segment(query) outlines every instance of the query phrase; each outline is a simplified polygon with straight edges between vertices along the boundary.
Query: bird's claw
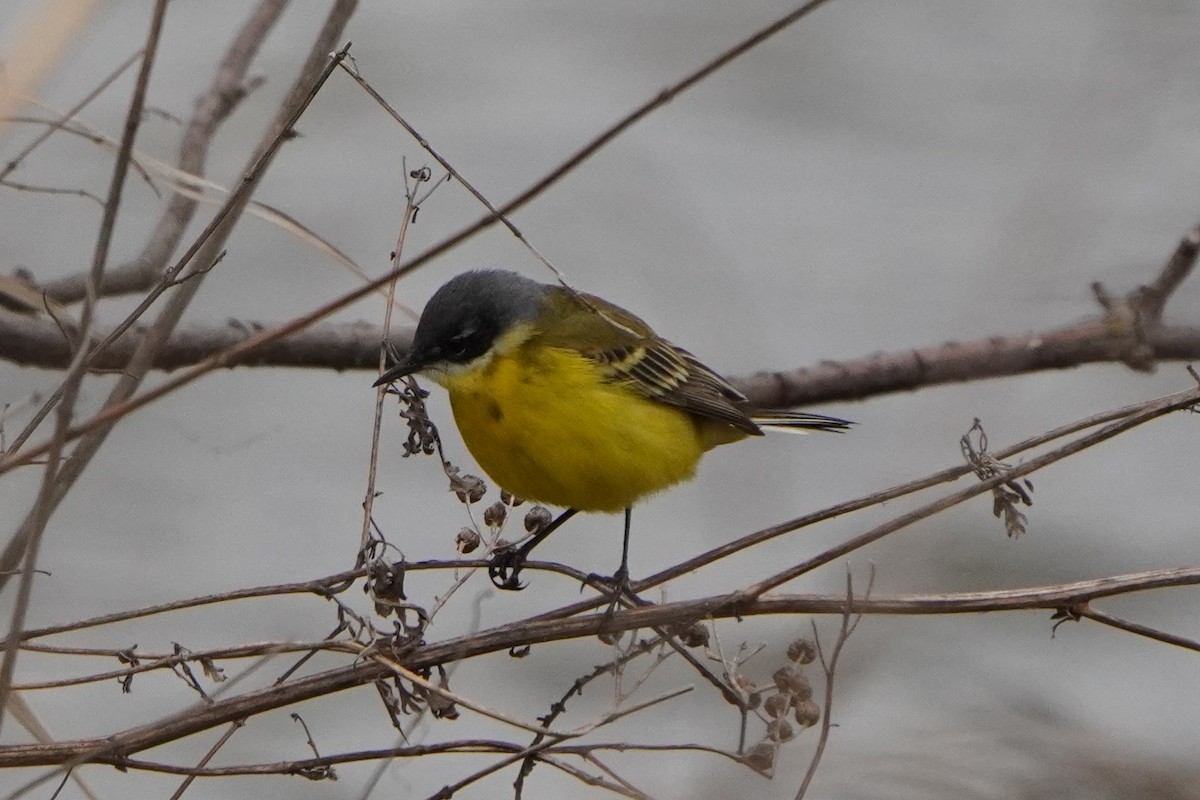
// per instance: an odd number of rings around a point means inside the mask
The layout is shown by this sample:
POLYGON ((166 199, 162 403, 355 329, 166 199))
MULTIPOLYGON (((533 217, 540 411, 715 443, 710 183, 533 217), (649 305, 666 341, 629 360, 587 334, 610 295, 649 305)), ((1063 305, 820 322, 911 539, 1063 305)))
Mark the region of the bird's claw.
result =
POLYGON ((602 575, 595 573, 589 573, 584 585, 599 585, 601 591, 609 597, 609 603, 605 616, 612 616, 623 598, 630 598, 635 603, 641 604, 641 600, 632 590, 627 567, 623 565, 611 576, 602 575))
POLYGON ((518 591, 524 589, 527 585, 519 581, 519 574, 525 562, 526 555, 521 549, 509 546, 496 549, 493 553, 488 568, 489 577, 496 588, 511 591, 518 591))

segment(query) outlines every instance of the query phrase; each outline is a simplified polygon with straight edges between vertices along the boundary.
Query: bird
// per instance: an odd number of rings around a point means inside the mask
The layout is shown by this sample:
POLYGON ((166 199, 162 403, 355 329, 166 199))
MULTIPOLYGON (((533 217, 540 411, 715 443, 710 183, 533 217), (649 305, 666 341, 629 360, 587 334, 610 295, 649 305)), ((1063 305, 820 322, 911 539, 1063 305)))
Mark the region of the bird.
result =
POLYGON ((420 316, 409 351, 375 381, 376 387, 419 373, 447 390, 453 415, 466 447, 489 478, 514 497, 566 509, 519 548, 497 550, 488 569, 494 584, 505 589, 524 588, 517 576, 530 551, 576 512, 625 512, 623 559, 612 581, 627 589, 631 507, 643 498, 692 478, 703 455, 713 447, 764 434, 766 430, 845 432, 853 423, 839 418, 804 412, 757 409, 726 379, 684 349, 659 336, 646 322, 620 306, 561 284, 546 284, 504 269, 479 269, 456 275, 434 292, 420 316))

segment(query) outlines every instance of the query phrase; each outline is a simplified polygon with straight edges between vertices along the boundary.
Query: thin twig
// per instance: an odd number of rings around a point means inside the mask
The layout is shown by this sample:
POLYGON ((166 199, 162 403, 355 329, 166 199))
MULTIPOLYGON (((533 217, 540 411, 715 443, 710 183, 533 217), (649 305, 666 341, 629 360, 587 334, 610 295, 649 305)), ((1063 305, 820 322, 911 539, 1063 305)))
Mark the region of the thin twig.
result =
MULTIPOLYGON (((79 345, 56 396, 60 398, 55 431, 51 441, 42 483, 33 507, 14 538, 21 541, 24 558, 0 673, 0 725, 3 721, 19 649, 17 645, 28 607, 40 544, 47 524, 57 505, 54 498, 59 489, 62 471, 62 453, 67 441, 66 434, 71 425, 88 355, 87 341, 94 325, 99 286, 104 273, 136 135, 141 121, 150 75, 156 56, 168 0, 156 0, 139 71, 126 117, 121 143, 115 163, 94 251, 92 264, 85 283, 85 301, 81 316, 79 345)), ((0 568, 11 568, 20 558, 15 551, 12 560, 0 568)))
MULTIPOLYGON (((260 4, 232 41, 222 61, 213 85, 201 99, 185 133, 181 148, 180 167, 192 173, 202 174, 209 142, 243 95, 242 84, 251 59, 282 11, 287 0, 260 0, 260 4)), ((233 209, 234 192, 195 243, 173 268, 162 273, 161 266, 177 246, 195 210, 195 202, 180 195, 174 196, 141 256, 142 270, 153 274, 154 290, 112 331, 88 353, 88 366, 144 314, 159 295, 171 286, 203 242, 215 231, 217 224, 233 209)), ((42 411, 35 415, 13 442, 13 448, 21 447, 61 395, 61 388, 49 397, 42 411)), ((77 298, 83 291, 79 277, 64 278, 65 284, 48 286, 51 295, 64 300, 77 298)), ((254 182, 250 177, 254 169, 243 178, 239 191, 248 194, 254 182)), ((102 288, 98 281, 93 288, 99 292, 102 288)), ((142 348, 140 339, 133 352, 142 348)), ((111 282, 112 275, 102 279, 111 282)))
MULTIPOLYGON (((302 71, 237 189, 174 269, 180 271, 195 259, 205 269, 216 261, 242 209, 284 140, 340 59, 346 56, 345 49, 330 56, 328 44, 336 40, 356 5, 356 0, 336 0, 302 71)), ((155 355, 176 325, 202 282, 194 279, 182 286, 170 299, 156 321, 142 336, 129 364, 107 399, 104 408, 112 410, 126 405, 151 368, 155 355)), ((74 449, 71 460, 56 478, 54 492, 47 507, 52 510, 66 495, 106 440, 113 426, 125 414, 117 413, 76 433, 89 436, 74 449)), ((0 557, 0 589, 6 579, 3 573, 20 559, 28 540, 24 527, 9 541, 0 557)), ((53 440, 64 442, 74 438, 67 432, 53 440)), ((141 311, 136 310, 126 321, 129 325, 141 311)), ((103 409, 94 422, 105 415, 103 409)))
MULTIPOLYGON (((116 420, 166 395, 212 371, 238 362, 260 347, 302 329, 368 295, 390 282, 413 271, 496 223, 501 216, 512 214, 538 196, 632 124, 745 52, 822 5, 829 0, 812 0, 760 30, 642 105, 595 138, 544 177, 493 213, 488 214, 420 254, 407 263, 372 281, 282 326, 252 335, 236 345, 197 364, 176 377, 124 402, 109 404, 91 419, 67 432, 68 441, 109 425, 116 420)), ((48 452, 48 444, 44 443, 5 456, 0 462, 1 475, 48 452)))
MULTIPOLYGON (((825 677, 824 698, 820 735, 815 750, 800 786, 795 796, 796 800, 803 800, 819 765, 828 742, 832 727, 832 713, 834 693, 834 684, 838 659, 846 642, 856 629, 863 616, 863 611, 854 612, 855 602, 851 572, 847 568, 846 583, 846 602, 837 639, 828 660, 821 646, 819 636, 815 623, 813 625, 814 639, 825 677)), ((875 579, 875 570, 872 564, 864 600, 869 600, 875 579)))
MULTIPOLYGON (((219 738, 205 754, 194 769, 203 769, 231 737, 235 732, 243 727, 244 723, 240 721, 235 721, 229 725, 219 738)), ((197 775, 191 774, 186 777, 171 796, 170 800, 178 800, 191 785, 197 775)))
POLYGON ((115 612, 61 624, 26 630, 17 641, 25 641, 66 632, 107 625, 118 622, 179 610, 226 602, 229 600, 292 594, 312 593, 327 598, 334 591, 344 590, 350 581, 364 576, 366 570, 350 570, 310 581, 259 586, 200 596, 158 604, 128 611, 115 612))
POLYGON ((1072 607, 1072 610, 1080 616, 1131 633, 1158 641, 1194 651, 1200 652, 1200 641, 1194 639, 1163 631, 1124 619, 1093 608, 1086 602, 1072 607))
MULTIPOLYGON (((457 792, 469 785, 511 764, 524 759, 566 739, 576 738, 622 718, 683 695, 691 691, 690 686, 662 694, 635 706, 610 712, 593 723, 568 733, 557 733, 547 732, 547 737, 538 744, 527 747, 520 752, 507 757, 466 777, 455 783, 444 787, 428 799, 437 800, 451 797, 457 792)), ((636 797, 641 795, 632 794, 610 785, 609 790, 636 797)))
POLYGON ((8 162, 0 173, 0 181, 3 181, 19 167, 21 162, 57 131, 61 129, 106 89, 144 54, 144 49, 139 49, 125 60, 107 76, 100 81, 92 90, 48 127, 8 162))
MULTIPOLYGON (((253 82, 247 80, 248 71, 262 44, 288 4, 288 0, 259 0, 230 43, 222 57, 211 85, 197 102, 195 111, 184 129, 180 144, 177 171, 192 176, 203 176, 209 148, 217 132, 241 102, 249 95, 253 82)), ((173 195, 140 254, 129 263, 117 266, 106 275, 101 290, 104 295, 125 294, 149 289, 157 284, 171 253, 177 248, 195 213, 197 200, 178 192, 173 195)), ((65 303, 81 297, 82 285, 78 275, 72 275, 47 283, 46 290, 65 303)))
MULTIPOLYGON (((478 632, 466 637, 416 647, 406 654, 404 663, 409 671, 428 669, 437 665, 532 644, 594 636, 602 630, 615 631, 675 624, 704 617, 725 618, 788 614, 843 614, 846 608, 845 596, 807 595, 769 595, 731 607, 726 594, 695 600, 643 607, 617 613, 607 619, 600 615, 536 622, 523 621, 478 632)), ((56 742, 48 745, 0 745, 0 768, 57 764, 84 756, 99 763, 115 763, 96 753, 119 751, 132 754, 229 722, 371 682, 392 672, 384 666, 368 660, 225 699, 153 724, 119 732, 103 738, 56 742)), ((1072 607, 1097 599, 1162 588, 1200 585, 1200 567, 1180 567, 1049 586, 981 592, 905 596, 854 601, 853 612, 867 614, 958 614, 1072 607)))
MULTIPOLYGON (((358 551, 355 562, 356 568, 365 565, 371 536, 374 500, 376 496, 376 480, 384 401, 388 390, 387 385, 380 385, 376 392, 368 466, 367 485, 363 503, 363 520, 358 551)), ((378 349, 378 370, 381 375, 387 367, 388 350, 397 281, 393 280, 387 284, 387 300, 384 313, 383 334, 378 349)), ((407 233, 416 209, 415 187, 409 188, 406 175, 406 200, 396 243, 392 255, 392 268, 399 265, 407 233)))
POLYGON ((946 496, 846 541, 816 556, 757 582, 740 594, 756 597, 812 570, 899 530, 986 492, 1075 454, 1168 413, 1195 405, 1200 399, 1200 388, 1169 396, 1124 419, 1108 424, 1100 429, 1013 467, 1005 473, 946 496))

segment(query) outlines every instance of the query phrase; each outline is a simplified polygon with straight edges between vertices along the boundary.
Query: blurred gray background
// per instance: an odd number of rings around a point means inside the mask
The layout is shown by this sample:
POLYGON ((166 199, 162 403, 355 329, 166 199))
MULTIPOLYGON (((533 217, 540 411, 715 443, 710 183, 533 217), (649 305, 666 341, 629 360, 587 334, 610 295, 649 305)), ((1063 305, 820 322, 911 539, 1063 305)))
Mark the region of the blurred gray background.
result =
MULTIPOLYGON (((516 223, 575 284, 628 307, 729 375, 1069 324, 1096 313, 1090 281, 1122 293, 1150 279, 1200 213, 1200 5, 1193 2, 908 2, 837 0, 653 114, 516 216, 516 223)), ((809 797, 1196 797, 1196 655, 1085 623, 1051 630, 1046 612, 979 617, 866 619, 843 655, 832 744, 809 797)), ((374 397, 371 374, 248 368, 214 374, 123 422, 46 531, 31 626, 241 587, 307 579, 351 567, 358 543, 374 397)), ((510 198, 626 111, 789 8, 784 2, 365 2, 347 31, 361 73, 495 203, 510 198)), ((1188 387, 1191 379, 1174 363, 1150 376, 1104 365, 814 408, 860 422, 850 436, 779 437, 712 452, 694 482, 648 501, 634 515, 633 573, 641 575, 753 530, 959 462, 958 439, 978 416, 998 447, 1092 413, 1188 387)), ((878 594, 1020 587, 1196 563, 1196 420, 1178 413, 1038 474, 1027 536, 1010 541, 984 498, 886 540, 787 589, 840 592, 848 565, 861 587, 873 562, 878 594)), ((375 275, 385 269, 403 203, 401 158, 412 168, 431 161, 359 88, 339 72, 312 105, 256 195, 314 228, 375 275)), ((245 218, 187 321, 281 321, 356 287, 358 280, 308 245, 264 222, 245 218)), ((164 650, 325 635, 334 610, 317 599, 278 599, 196 610, 63 637, 55 643, 164 650)), ((468 521, 433 459, 400 459, 403 425, 387 405, 376 518, 409 558, 453 557, 453 535, 468 521)), ((23 266, 45 281, 88 265, 100 210, 87 200, 0 190, 0 272, 23 266)), ((186 120, 249 2, 173 2, 148 102, 186 120)), ((251 70, 267 79, 216 137, 209 177, 233 184, 305 55, 327 4, 301 0, 285 15, 251 70)), ((586 641, 537 647, 524 661, 497 654, 458 669, 454 689, 531 718, 612 650, 586 641)), ((654 797, 793 797, 816 731, 787 746, 774 782, 708 755, 610 757, 654 797)), ((57 737, 97 736, 186 708, 195 696, 174 676, 139 677, 129 697, 114 686, 27 695, 57 737)), ((102 6, 40 97, 65 110, 144 41, 150 2, 112 2, 102 6)), ((669 585, 670 599, 734 588, 915 506, 911 499, 835 521, 669 585)), ((694 693, 600 735, 603 740, 736 742, 736 715, 701 684, 694 693)), ((577 598, 576 586, 539 574, 527 592, 495 594, 478 575, 439 618, 433 639, 496 624, 577 598)), ((395 736, 369 686, 300 707, 323 753, 391 745, 395 736)), ((551 277, 509 234, 491 231, 404 280, 399 294, 415 310, 451 274, 496 263, 545 280, 551 277)), ((74 138, 55 137, 14 178, 104 193, 110 156, 74 138)), ((372 765, 340 766, 338 783, 280 778, 200 781, 187 797, 360 797, 372 765)), ((619 517, 577 518, 538 552, 586 570, 611 571, 619 554, 619 517)), ((254 720, 221 751, 220 765, 307 757, 302 731, 281 712, 254 720)), ((421 797, 487 763, 482 757, 439 757, 390 766, 373 797, 421 797)), ((807 619, 761 618, 720 626, 723 647, 767 643, 746 673, 765 681, 807 619)), ((1194 593, 1183 589, 1103 603, 1104 609, 1185 635, 1200 636, 1194 593)), ((482 213, 457 183, 441 188, 420 213, 406 251, 414 254, 482 213)), ((163 205, 140 181, 130 180, 111 262, 136 254, 163 205)), ((167 797, 179 779, 93 767, 81 772, 105 796, 167 797)), ((0 364, 0 402, 16 403, 57 386, 58 374, 0 364)), ((39 474, 27 469, 0 482, 0 530, 11 531, 31 503, 39 474)), ((118 137, 133 81, 128 75, 82 114, 87 123, 118 137)), ((148 156, 174 161, 180 126, 151 116, 136 144, 148 156)), ((67 676, 116 664, 23 656, 19 678, 67 676)), ((544 767, 534 773, 527 797, 601 796, 544 767)), ((508 733, 469 715, 416 733, 416 741, 508 733)), ((216 736, 214 731, 145 755, 193 764, 216 736)), ((1194 278, 1169 303, 1168 318, 1195 321, 1200 285, 1194 278)), ((438 392, 432 400, 452 460, 471 466, 438 392)), ((611 687, 598 685, 572 707, 578 725, 607 707, 611 687)), ((511 769, 463 792, 464 798, 510 794, 511 769)), ((38 131, 10 124, 0 139, 5 161, 38 131)), ((431 603, 447 576, 412 578, 410 598, 431 603)), ((0 6, 0 38, 34 4, 11 0, 0 6)), ((664 669, 649 692, 697 682, 687 669, 664 669)), ((383 301, 372 298, 338 317, 380 321, 383 301)), ((85 409, 103 401, 110 379, 85 383, 85 409)), ((101 313, 115 323, 133 304, 115 299, 101 313)), ((0 791, 34 775, 0 774, 0 791)), ((251 681, 270 681, 285 665, 277 661, 251 681)), ((9 718, 3 741, 27 740, 9 718)))

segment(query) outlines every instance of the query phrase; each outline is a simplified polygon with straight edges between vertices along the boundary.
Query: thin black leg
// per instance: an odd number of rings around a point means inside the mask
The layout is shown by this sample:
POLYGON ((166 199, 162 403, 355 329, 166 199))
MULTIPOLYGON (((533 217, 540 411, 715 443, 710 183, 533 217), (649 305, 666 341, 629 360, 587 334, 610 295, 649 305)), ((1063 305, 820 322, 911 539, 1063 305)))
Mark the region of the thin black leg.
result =
MULTIPOLYGON (((568 508, 541 530, 518 548, 508 547, 495 551, 488 567, 489 577, 497 588, 516 591, 525 588, 518 578, 520 571, 532 550, 566 521, 577 513, 576 509, 568 508)), ((627 512, 626 535, 626 550, 628 543, 628 510, 627 512)))
POLYGON ((613 577, 618 589, 624 590, 628 588, 629 568, 628 570, 632 507, 626 507, 624 514, 624 528, 622 558, 621 563, 619 568, 613 577))
POLYGON ((611 584, 610 602, 604 615, 610 616, 614 613, 622 598, 627 597, 637 604, 642 604, 641 599, 633 593, 630 587, 628 562, 629 554, 632 508, 628 506, 625 510, 623 546, 621 563, 615 574, 610 578, 593 575, 589 577, 611 584))

